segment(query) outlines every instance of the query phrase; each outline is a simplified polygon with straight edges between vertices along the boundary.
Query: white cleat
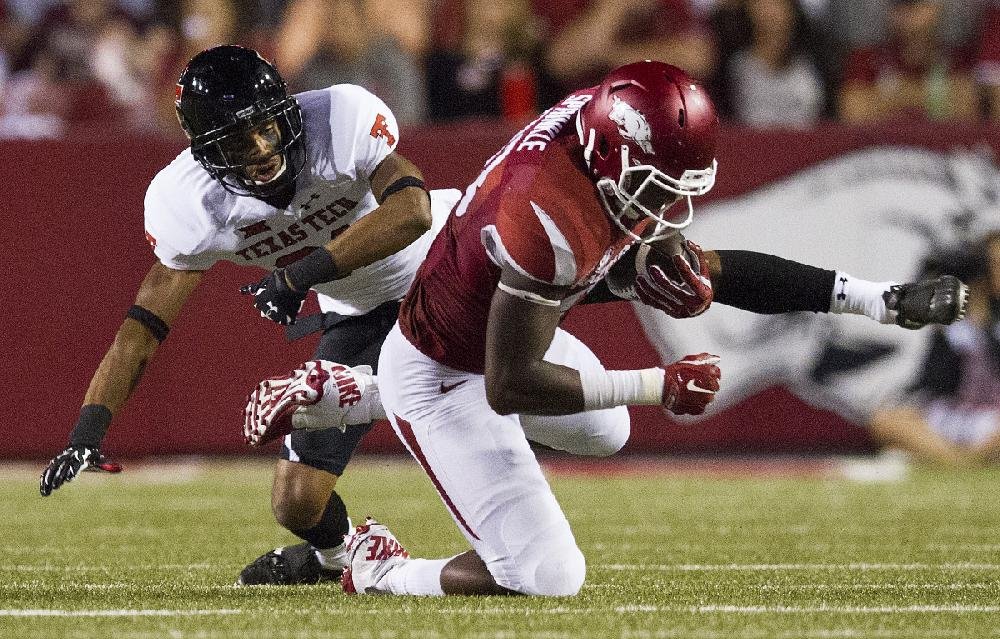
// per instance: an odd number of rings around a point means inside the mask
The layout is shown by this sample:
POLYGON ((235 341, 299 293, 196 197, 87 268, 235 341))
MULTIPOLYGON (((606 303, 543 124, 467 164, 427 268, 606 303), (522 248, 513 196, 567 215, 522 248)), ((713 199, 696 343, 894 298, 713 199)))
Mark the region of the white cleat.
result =
POLYGON ((344 592, 350 594, 388 594, 387 590, 378 588, 377 585, 387 573, 409 559, 409 554, 387 528, 369 516, 364 525, 358 526, 353 534, 346 537, 348 566, 343 573, 341 581, 344 592))

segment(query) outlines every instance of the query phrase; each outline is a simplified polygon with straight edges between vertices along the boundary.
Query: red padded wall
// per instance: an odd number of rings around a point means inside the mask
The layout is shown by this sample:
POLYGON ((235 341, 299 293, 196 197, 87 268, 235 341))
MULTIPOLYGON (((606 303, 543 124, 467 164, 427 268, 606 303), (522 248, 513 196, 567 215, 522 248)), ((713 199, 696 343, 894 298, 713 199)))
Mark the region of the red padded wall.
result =
MULTIPOLYGON (((181 149, 177 141, 143 138, 106 138, 81 132, 61 141, 0 141, 0 201, 4 210, 0 233, 3 291, 0 319, 4 347, 0 361, 6 404, 14 410, 0 421, 0 458, 44 458, 63 447, 92 373, 102 357, 154 256, 143 237, 142 200, 149 179, 181 149)), ((237 290, 240 284, 260 278, 261 272, 224 264, 211 271, 151 363, 134 398, 118 417, 104 447, 119 456, 185 453, 245 453, 240 427, 244 395, 261 377, 290 368, 311 354, 312 341, 285 344, 280 328, 262 320, 237 290)), ((773 389, 694 429, 672 426, 656 408, 635 409, 631 450, 720 452, 860 450, 869 446, 861 430, 831 415, 808 408, 783 391, 773 389)), ((711 197, 731 197, 838 153, 876 143, 892 142, 941 149, 985 141, 997 147, 1000 130, 926 125, 872 129, 832 127, 809 132, 767 133, 727 129, 719 162, 725 168, 711 197)), ((431 187, 464 186, 476 175, 481 165, 512 133, 494 122, 475 122, 462 125, 405 132, 400 150, 421 166, 431 187)), ((660 363, 627 304, 573 310, 566 325, 593 348, 611 368, 633 368, 660 363)), ((375 430, 365 441, 368 450, 402 450, 386 427, 375 430)))

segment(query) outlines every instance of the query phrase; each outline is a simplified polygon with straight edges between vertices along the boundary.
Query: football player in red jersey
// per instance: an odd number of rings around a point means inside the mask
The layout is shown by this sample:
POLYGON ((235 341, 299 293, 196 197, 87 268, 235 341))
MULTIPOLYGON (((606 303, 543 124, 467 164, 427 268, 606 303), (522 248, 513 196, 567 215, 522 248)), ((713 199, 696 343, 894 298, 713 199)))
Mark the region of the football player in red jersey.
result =
POLYGON ((585 560, 530 448, 529 440, 577 454, 608 455, 620 449, 629 436, 628 405, 658 405, 675 414, 701 414, 719 387, 718 358, 703 352, 660 369, 607 371, 587 347, 558 327, 564 312, 593 291, 624 253, 636 267, 631 279, 614 287, 621 296, 635 297, 676 317, 698 316, 713 300, 762 313, 803 311, 859 313, 913 327, 930 322, 949 323, 963 314, 966 287, 953 278, 917 284, 876 283, 762 254, 740 251, 705 252, 678 234, 693 220, 692 197, 707 192, 715 181, 718 120, 712 102, 702 87, 678 68, 649 61, 628 65, 609 74, 598 87, 573 93, 522 130, 487 163, 437 237, 402 304, 398 323, 385 340, 379 362, 381 400, 394 430, 430 478, 473 550, 445 560, 412 559, 384 525, 370 519, 348 541, 349 565, 342 578, 345 591, 420 595, 520 593, 538 595, 574 595, 584 582, 585 560))

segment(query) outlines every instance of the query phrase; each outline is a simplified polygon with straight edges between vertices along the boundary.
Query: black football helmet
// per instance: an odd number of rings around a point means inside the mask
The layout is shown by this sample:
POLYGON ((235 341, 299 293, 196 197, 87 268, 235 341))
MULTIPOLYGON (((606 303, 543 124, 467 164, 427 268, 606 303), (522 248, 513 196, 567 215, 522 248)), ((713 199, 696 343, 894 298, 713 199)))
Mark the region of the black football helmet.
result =
POLYGON ((286 85, 275 67, 253 50, 233 45, 224 45, 205 50, 192 58, 178 80, 175 97, 177 117, 191 142, 191 153, 213 177, 232 193, 262 198, 273 196, 292 186, 306 164, 305 143, 301 110, 295 98, 287 93, 286 85))

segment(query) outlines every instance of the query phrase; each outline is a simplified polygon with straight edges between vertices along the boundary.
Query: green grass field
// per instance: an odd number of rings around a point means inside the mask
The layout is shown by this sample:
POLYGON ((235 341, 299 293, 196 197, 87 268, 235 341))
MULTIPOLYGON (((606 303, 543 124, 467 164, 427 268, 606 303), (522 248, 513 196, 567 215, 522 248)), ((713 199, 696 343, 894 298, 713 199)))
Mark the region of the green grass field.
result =
MULTIPOLYGON (((799 477, 770 473, 728 477, 696 472, 632 473, 614 477, 553 472, 550 477, 588 561, 588 581, 579 597, 561 599, 348 597, 333 585, 237 588, 230 585, 244 564, 266 549, 292 541, 272 520, 269 510, 270 463, 230 461, 128 468, 118 477, 89 474, 44 500, 37 494, 37 467, 20 465, 0 470, 4 516, 0 522, 0 637, 342 638, 471 637, 486 639, 606 637, 623 638, 695 638, 1000 637, 1000 471, 979 471, 954 474, 924 470, 892 483, 860 483, 823 476, 799 477)), ((356 462, 340 485, 356 521, 369 512, 385 521, 415 556, 443 556, 465 550, 465 544, 423 474, 408 460, 373 459, 356 462)), ((632 462, 626 457, 616 462, 625 470, 632 462)))

